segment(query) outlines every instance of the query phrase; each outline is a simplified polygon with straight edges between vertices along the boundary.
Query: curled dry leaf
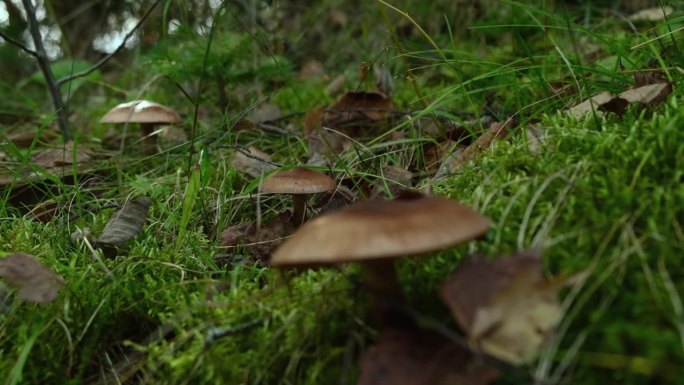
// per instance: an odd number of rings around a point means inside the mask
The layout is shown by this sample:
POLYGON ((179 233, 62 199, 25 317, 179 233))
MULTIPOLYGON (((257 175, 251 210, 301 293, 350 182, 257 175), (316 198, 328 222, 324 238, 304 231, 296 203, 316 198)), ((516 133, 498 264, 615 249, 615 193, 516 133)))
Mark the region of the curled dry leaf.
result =
POLYGON ((278 167, 271 163, 272 161, 271 156, 255 147, 249 147, 248 149, 241 151, 240 150, 236 151, 234 156, 231 162, 231 166, 239 171, 243 172, 255 178, 259 177, 263 174, 272 171, 278 167))
POLYGON ((357 385, 484 385, 492 383, 499 376, 495 369, 490 368, 475 360, 466 349, 433 332, 417 330, 390 329, 382 332, 380 340, 365 353, 362 359, 360 376, 357 385))
POLYGON ((463 262, 442 287, 441 294, 458 323, 465 332, 472 345, 493 356, 514 364, 524 363, 533 358, 547 337, 553 330, 561 315, 560 305, 557 295, 559 289, 571 281, 567 279, 560 279, 550 282, 544 279, 539 251, 533 250, 514 255, 499 258, 490 262, 480 257, 473 257, 463 262))
POLYGON ((18 294, 21 299, 33 302, 45 303, 53 301, 57 296, 60 289, 64 286, 64 282, 63 278, 55 273, 31 255, 19 252, 0 259, 0 276, 8 283, 19 288, 18 294))
POLYGON ((466 165, 470 161, 475 160, 478 156, 491 147, 495 140, 506 138, 510 129, 518 123, 510 118, 507 122, 495 122, 471 144, 461 152, 454 151, 452 154, 457 154, 450 159, 448 157, 444 162, 446 165, 445 170, 442 170, 443 165, 438 172, 439 177, 445 176, 454 172, 466 165))
POLYGON ((145 197, 138 197, 127 200, 122 207, 110 219, 106 225, 102 233, 95 243, 95 247, 101 248, 107 257, 113 257, 117 255, 119 250, 125 248, 127 242, 134 238, 141 233, 150 208, 152 204, 152 199, 145 197))

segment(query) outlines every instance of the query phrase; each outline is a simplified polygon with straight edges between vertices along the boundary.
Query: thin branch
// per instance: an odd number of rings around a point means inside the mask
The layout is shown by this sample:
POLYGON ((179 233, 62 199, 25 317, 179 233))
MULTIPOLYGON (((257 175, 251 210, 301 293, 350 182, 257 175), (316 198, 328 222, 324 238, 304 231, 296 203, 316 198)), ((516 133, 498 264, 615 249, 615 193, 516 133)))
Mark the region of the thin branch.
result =
POLYGON ((4 32, 0 31, 0 38, 1 38, 7 42, 17 47, 37 59, 38 55, 38 54, 34 51, 30 49, 26 46, 20 42, 6 35, 4 32))
POLYGON ((124 48, 127 42, 161 1, 162 0, 156 0, 148 10, 144 14, 135 26, 127 33, 122 42, 115 50, 102 58, 96 63, 87 69, 62 78, 57 81, 58 86, 78 78, 84 77, 98 69, 124 48))
POLYGON ((33 40, 35 48, 35 58, 45 79, 53 104, 57 118, 57 122, 60 130, 65 141, 71 140, 73 136, 68 123, 65 106, 54 75, 51 68, 49 59, 46 53, 36 17, 36 10, 31 0, 21 0, 25 9, 29 30, 33 40))

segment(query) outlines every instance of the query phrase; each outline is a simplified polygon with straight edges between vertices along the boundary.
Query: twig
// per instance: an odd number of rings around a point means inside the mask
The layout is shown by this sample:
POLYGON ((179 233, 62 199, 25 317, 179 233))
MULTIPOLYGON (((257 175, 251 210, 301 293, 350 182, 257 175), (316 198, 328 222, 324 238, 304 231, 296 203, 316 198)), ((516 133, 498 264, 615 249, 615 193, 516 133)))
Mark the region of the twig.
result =
MULTIPOLYGON (((114 51, 106 55, 93 65, 85 70, 78 72, 62 78, 57 81, 57 85, 61 86, 63 84, 75 79, 87 76, 88 75, 102 66, 121 50, 122 50, 127 42, 161 1, 162 0, 156 0, 148 10, 143 15, 136 25, 127 33, 122 42, 114 51)), ((27 1, 29 0, 22 0, 27 1)))
POLYGON ((35 7, 30 0, 21 0, 25 9, 29 28, 35 46, 36 60, 45 78, 48 89, 51 96, 57 117, 58 125, 65 141, 72 139, 73 136, 68 123, 65 106, 63 102, 61 94, 44 47, 38 24, 36 17, 35 7))
POLYGON ((38 55, 38 54, 34 51, 30 49, 20 42, 10 37, 4 33, 5 32, 0 31, 0 38, 1 38, 7 42, 17 47, 37 59, 38 55))

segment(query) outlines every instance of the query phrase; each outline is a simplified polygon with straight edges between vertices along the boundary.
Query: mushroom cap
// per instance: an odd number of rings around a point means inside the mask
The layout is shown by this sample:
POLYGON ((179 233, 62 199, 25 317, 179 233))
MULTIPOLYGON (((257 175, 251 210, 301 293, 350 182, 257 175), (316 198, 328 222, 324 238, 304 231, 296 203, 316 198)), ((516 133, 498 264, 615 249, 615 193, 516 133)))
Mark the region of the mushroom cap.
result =
POLYGON ((485 233, 489 227, 491 221, 473 210, 449 199, 413 194, 411 196, 390 200, 374 199, 356 203, 338 211, 318 217, 306 223, 290 238, 275 251, 271 260, 272 265, 317 265, 398 257, 425 253, 438 250, 473 239, 485 233))
POLYGON ((263 193, 298 194, 311 194, 330 191, 334 189, 336 185, 335 181, 325 174, 303 168, 296 168, 275 173, 264 179, 259 190, 263 193))
POLYGON ((107 112, 100 120, 101 123, 176 123, 181 122, 181 118, 175 111, 168 107, 146 100, 135 100, 135 101, 119 104, 107 112))

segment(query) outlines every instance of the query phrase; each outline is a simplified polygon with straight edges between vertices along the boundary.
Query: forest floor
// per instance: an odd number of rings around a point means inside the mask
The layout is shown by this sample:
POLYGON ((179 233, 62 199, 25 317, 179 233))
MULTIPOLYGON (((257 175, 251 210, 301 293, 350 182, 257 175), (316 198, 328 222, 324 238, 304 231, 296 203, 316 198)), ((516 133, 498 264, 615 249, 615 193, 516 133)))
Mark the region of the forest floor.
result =
MULTIPOLYGON (((684 55, 678 48, 684 15, 677 11, 648 20, 618 8, 543 8, 507 0, 481 14, 450 21, 441 2, 402 11, 380 1, 358 14, 343 4, 321 2, 296 18, 286 12, 267 20, 277 25, 259 33, 238 30, 229 12, 218 13, 213 32, 199 35, 180 29, 135 58, 128 71, 101 71, 75 86, 70 101, 76 141, 63 145, 50 114, 17 120, 0 133, 0 254, 28 253, 61 277, 15 277, 23 267, 0 263, 0 275, 9 283, 0 289, 0 377, 7 384, 351 384, 359 379, 361 358, 382 334, 366 301, 359 265, 282 272, 268 263, 274 248, 292 233, 290 196, 259 193, 260 183, 274 170, 307 165, 334 178, 339 190, 333 202, 394 197, 404 188, 455 200, 491 219, 490 229, 478 239, 422 257, 401 259, 396 270, 407 301, 403 308, 422 326, 461 343, 474 362, 494 367, 498 377, 443 382, 457 384, 628 384, 673 383, 684 374, 684 259, 684 109, 680 108, 684 55), (523 357, 516 352, 492 353, 452 317, 438 294, 443 283, 469 254, 478 253, 490 261, 527 250, 541 255, 541 272, 546 282, 569 281, 553 291, 554 321, 544 329, 544 343, 508 342, 503 349, 524 349, 523 357), (151 151, 135 125, 117 126, 97 122, 115 104, 143 98, 175 108, 183 122, 160 130, 151 151), (101 233, 123 203, 145 196, 150 206, 132 214, 142 228, 105 253, 101 233), (585 101, 604 92, 603 100, 585 101)), ((515 318, 521 334, 535 328, 535 318, 517 320, 527 306, 537 307, 544 299, 508 304, 499 325, 515 318)), ((43 91, 35 80, 11 92, 23 111, 45 105, 26 101, 43 91)), ((308 203, 311 216, 326 208, 331 196, 322 193, 308 203)), ((366 384, 387 384, 382 376, 366 384)))

